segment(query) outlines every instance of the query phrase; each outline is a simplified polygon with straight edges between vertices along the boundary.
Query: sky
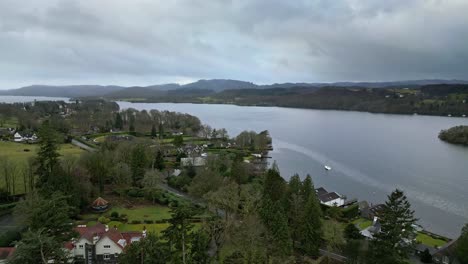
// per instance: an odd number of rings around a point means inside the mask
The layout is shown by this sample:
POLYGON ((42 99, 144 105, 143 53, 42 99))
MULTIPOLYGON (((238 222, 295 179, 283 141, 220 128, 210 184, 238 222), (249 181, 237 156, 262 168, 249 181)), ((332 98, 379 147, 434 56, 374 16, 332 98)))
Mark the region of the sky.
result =
POLYGON ((259 0, 54 0, 29 1, 1 0, 0 5, 0 89, 9 89, 34 84, 62 85, 66 84, 145 85, 164 83, 186 83, 200 79, 237 79, 263 84, 287 82, 383 81, 425 79, 468 79, 468 0, 313 0, 309 1, 259 0))

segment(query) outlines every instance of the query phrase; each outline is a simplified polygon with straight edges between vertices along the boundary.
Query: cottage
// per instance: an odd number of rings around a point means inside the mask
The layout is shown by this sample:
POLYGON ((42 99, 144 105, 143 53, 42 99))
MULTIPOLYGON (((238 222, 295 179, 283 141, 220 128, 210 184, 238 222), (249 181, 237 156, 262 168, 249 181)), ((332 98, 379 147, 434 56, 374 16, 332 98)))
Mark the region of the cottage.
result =
POLYGON ((362 208, 361 212, 361 216, 365 218, 372 219, 370 220, 374 219, 374 217, 378 216, 379 213, 385 208, 385 204, 378 204, 374 205, 369 206, 371 207, 366 207, 362 208))
POLYGON ((203 166, 205 165, 206 161, 203 157, 192 157, 188 158, 181 158, 181 166, 187 166, 192 165, 196 167, 203 166))
POLYGON ((142 232, 119 232, 116 227, 110 228, 106 225, 98 224, 92 227, 78 226, 75 230, 80 236, 65 244, 65 247, 73 258, 80 259, 86 259, 100 263, 118 263, 118 256, 124 251, 125 247, 134 242, 139 241, 146 236, 146 231, 144 228, 142 232))
POLYGON ((343 197, 339 194, 335 192, 330 192, 326 191, 323 187, 321 187, 315 190, 318 198, 322 204, 330 206, 343 206, 345 203, 345 198, 343 197))
POLYGON ((98 197, 97 199, 93 201, 92 206, 91 204, 92 209, 98 212, 103 212, 107 210, 109 206, 109 204, 106 200, 101 197, 98 197))
POLYGON ((17 131, 14 135, 14 141, 17 142, 23 142, 24 140, 23 136, 18 132, 17 131))

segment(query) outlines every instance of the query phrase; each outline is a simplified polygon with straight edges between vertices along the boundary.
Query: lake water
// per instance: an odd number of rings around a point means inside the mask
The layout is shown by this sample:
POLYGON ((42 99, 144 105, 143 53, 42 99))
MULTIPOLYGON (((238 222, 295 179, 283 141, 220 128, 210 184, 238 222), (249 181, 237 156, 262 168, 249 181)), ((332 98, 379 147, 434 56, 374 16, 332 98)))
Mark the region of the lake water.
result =
POLYGON ((175 104, 169 103, 140 103, 118 102, 121 108, 152 109, 176 111, 187 113, 197 116, 205 123, 215 128, 226 128, 232 137, 244 130, 269 131, 273 139, 274 150, 270 154, 277 162, 284 178, 288 178, 296 172, 303 177, 308 173, 312 176, 316 187, 322 186, 331 191, 336 191, 350 198, 364 199, 372 203, 382 203, 391 191, 397 188, 405 191, 422 225, 429 230, 451 237, 457 237, 464 223, 468 222, 468 148, 451 145, 441 141, 437 137, 439 131, 457 125, 468 125, 468 119, 443 117, 376 114, 357 112, 314 110, 271 107, 245 107, 229 105, 175 104), (324 164, 330 165, 333 169, 328 172, 324 170, 324 164))
POLYGON ((0 95, 0 103, 21 103, 25 102, 42 101, 63 101, 67 102, 70 98, 60 97, 54 97, 34 96, 10 96, 0 95))
MULTIPOLYGON (((437 139, 438 131, 457 125, 468 125, 468 118, 375 114, 356 112, 313 110, 270 107, 245 107, 230 105, 175 104, 169 103, 140 103, 118 102, 121 108, 149 109, 167 110, 188 113, 199 117, 203 122, 215 128, 226 128, 232 137, 244 130, 269 131, 273 139, 274 149, 270 154, 277 162, 284 178, 288 179, 292 174, 297 173, 303 178, 307 173, 312 176, 316 187, 322 186, 331 191, 336 191, 350 198, 356 198, 374 203, 382 203, 393 189, 399 188, 405 191, 422 225, 428 230, 452 237, 458 236, 464 223, 468 222, 468 148, 448 144, 437 139), (324 164, 330 165, 333 169, 327 172, 323 169, 324 164)), ((0 96, 0 102, 33 101, 35 97, 22 97, 0 96)), ((42 98, 53 100, 63 100, 69 98, 42 98)))

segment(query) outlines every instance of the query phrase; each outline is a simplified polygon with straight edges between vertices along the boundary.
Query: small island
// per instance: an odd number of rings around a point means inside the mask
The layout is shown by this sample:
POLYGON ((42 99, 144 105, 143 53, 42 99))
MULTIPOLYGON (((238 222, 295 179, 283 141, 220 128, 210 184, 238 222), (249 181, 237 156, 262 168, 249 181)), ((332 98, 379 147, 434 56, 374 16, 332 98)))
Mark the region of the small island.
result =
POLYGON ((461 145, 468 146, 468 126, 456 126, 446 130, 442 130, 439 134, 439 139, 440 139, 449 143, 461 145))

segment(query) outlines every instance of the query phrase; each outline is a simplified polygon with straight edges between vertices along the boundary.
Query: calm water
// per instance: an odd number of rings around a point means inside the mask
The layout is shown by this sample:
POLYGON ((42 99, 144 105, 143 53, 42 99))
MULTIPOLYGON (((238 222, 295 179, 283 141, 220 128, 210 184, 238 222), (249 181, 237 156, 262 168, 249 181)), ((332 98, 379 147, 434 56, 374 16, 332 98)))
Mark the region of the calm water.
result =
MULTIPOLYGON (((244 107, 229 105, 171 104, 118 102, 121 108, 152 109, 176 111, 188 113, 199 117, 203 122, 217 128, 226 128, 232 137, 244 130, 269 130, 273 138, 274 150, 271 155, 277 162, 284 178, 288 178, 295 173, 299 173, 303 178, 308 172, 313 178, 316 186, 322 186, 331 191, 336 191, 350 198, 359 198, 374 203, 383 202, 388 194, 395 188, 403 189, 409 198, 422 225, 429 230, 452 237, 458 236, 462 225, 468 221, 468 148, 447 144, 436 138, 439 131, 455 125, 468 125, 468 119, 442 117, 375 114, 356 112, 310 110, 269 107, 244 107), (327 172, 323 169, 324 164, 329 164, 333 169, 327 172)), ((33 101, 34 97, 14 97, 0 96, 0 102, 33 101)), ((52 100, 63 100, 68 98, 48 98, 52 100)))
POLYGON ((439 131, 455 125, 468 124, 468 119, 442 117, 375 114, 356 112, 310 110, 269 107, 244 107, 229 105, 171 104, 118 102, 122 108, 170 110, 188 113, 199 117, 202 121, 216 128, 226 128, 232 137, 244 130, 269 130, 273 138, 274 150, 271 155, 277 162, 284 178, 288 178, 295 173, 299 173, 303 178, 308 172, 313 178, 316 186, 323 186, 330 191, 336 191, 350 198, 364 199, 374 203, 383 202, 388 194, 396 188, 404 189, 422 225, 429 230, 455 238, 459 233, 463 224, 468 221, 468 148, 451 145, 440 141, 437 137, 439 131), (329 164, 333 169, 327 172, 323 169, 324 164, 329 164))
POLYGON ((63 101, 67 102, 70 98, 60 97, 54 97, 34 96, 10 96, 0 95, 0 103, 21 103, 25 102, 42 101, 63 101))

